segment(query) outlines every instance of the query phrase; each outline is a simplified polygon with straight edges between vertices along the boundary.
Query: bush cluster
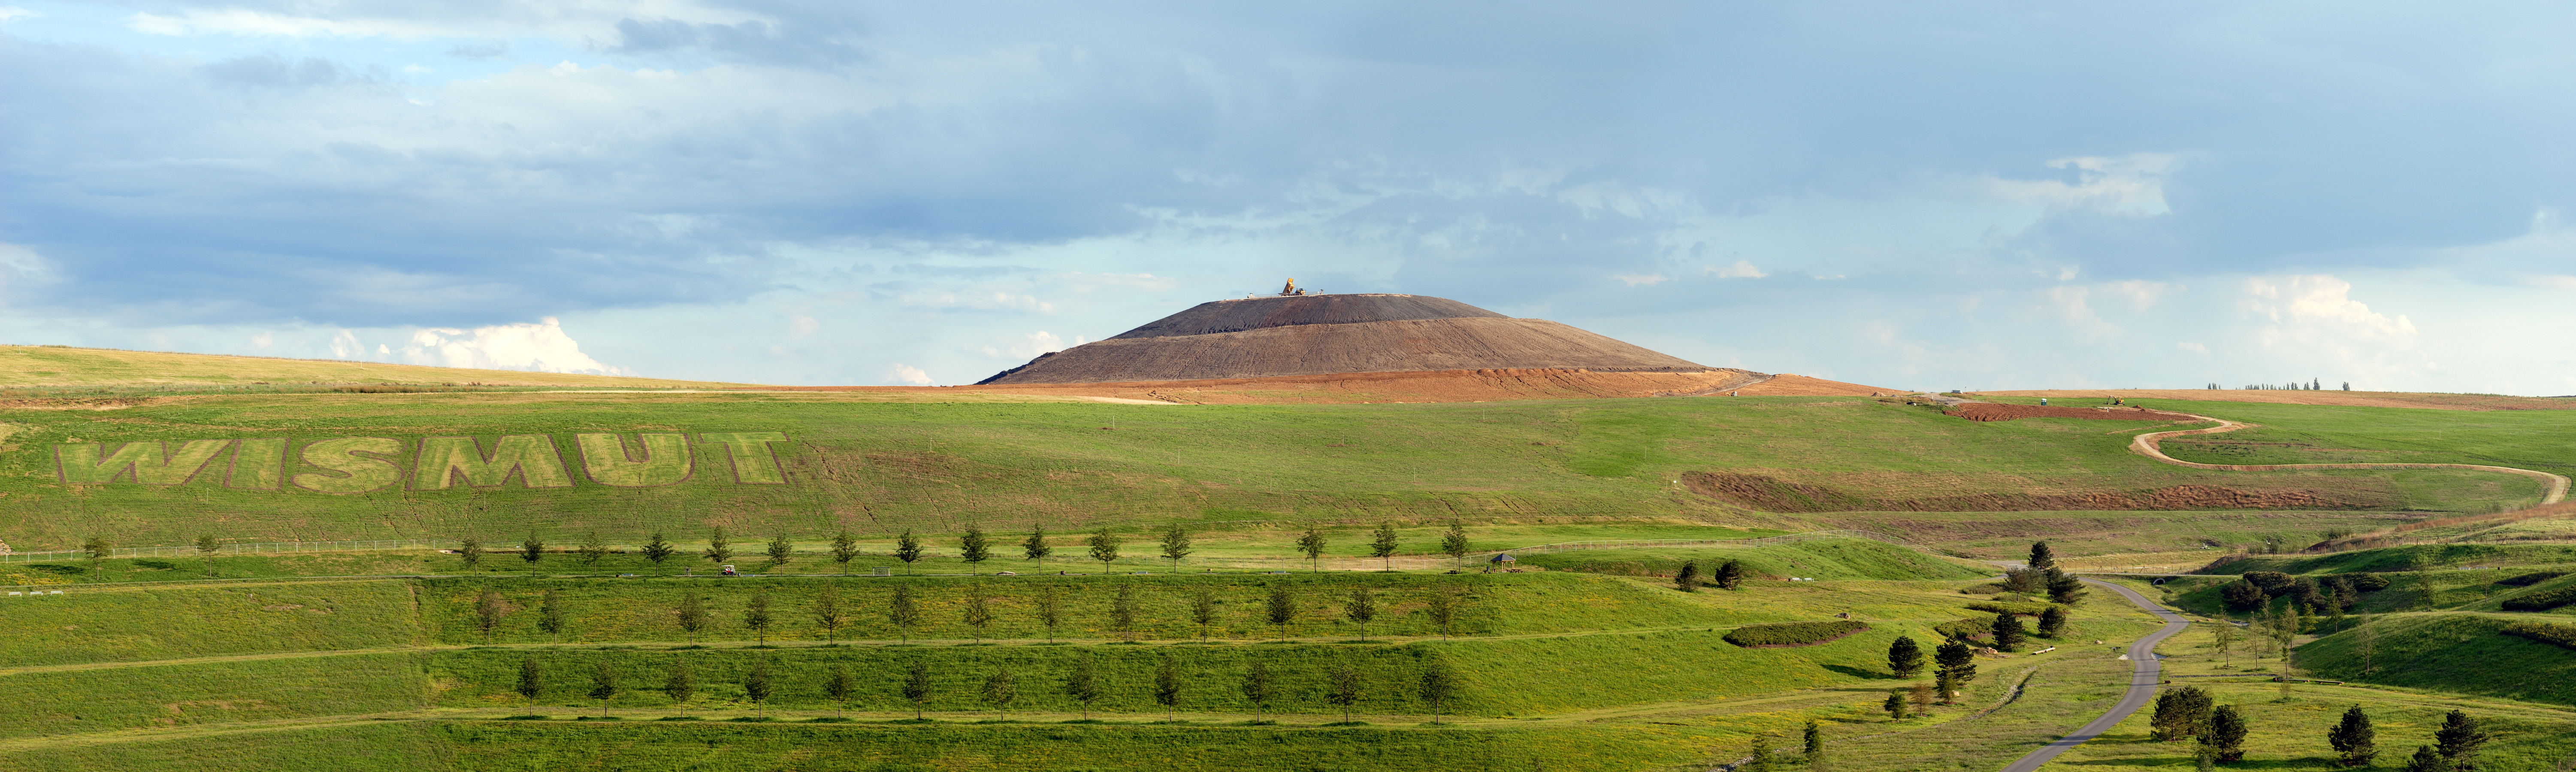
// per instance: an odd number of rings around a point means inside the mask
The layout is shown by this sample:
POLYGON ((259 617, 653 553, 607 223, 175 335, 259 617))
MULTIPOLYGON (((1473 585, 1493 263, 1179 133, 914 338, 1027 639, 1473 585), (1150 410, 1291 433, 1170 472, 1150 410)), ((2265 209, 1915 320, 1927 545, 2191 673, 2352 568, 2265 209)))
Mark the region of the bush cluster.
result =
POLYGON ((1934 631, 1948 639, 1957 640, 1981 639, 1990 636, 1994 618, 1987 616, 1973 616, 1949 622, 1941 623, 1934 626, 1934 631))
POLYGON ((1838 620, 1834 621, 1782 623, 1746 626, 1732 631, 1724 636, 1724 640, 1742 647, 1765 646, 1802 645, 1824 642, 1866 629, 1866 624, 1856 621, 1838 620))
POLYGON ((2494 584, 2517 587, 2530 586, 2551 579, 2566 575, 2565 571, 2546 571, 2525 574, 2496 581, 2494 584))
POLYGON ((2007 612, 2024 616, 2037 616, 2043 614, 2056 604, 2043 601, 2016 602, 1988 601, 1970 603, 1965 606, 1969 609, 1999 614, 2007 612))
POLYGON ((2576 603, 2576 585, 2569 585, 2550 590, 2527 594, 2505 600, 2501 606, 2506 610, 2527 610, 2532 611, 2545 610, 2576 603))
POLYGON ((2551 644, 2570 649, 2576 649, 2576 625, 2560 624, 2540 622, 2518 622, 2503 628, 2501 633, 2551 644))

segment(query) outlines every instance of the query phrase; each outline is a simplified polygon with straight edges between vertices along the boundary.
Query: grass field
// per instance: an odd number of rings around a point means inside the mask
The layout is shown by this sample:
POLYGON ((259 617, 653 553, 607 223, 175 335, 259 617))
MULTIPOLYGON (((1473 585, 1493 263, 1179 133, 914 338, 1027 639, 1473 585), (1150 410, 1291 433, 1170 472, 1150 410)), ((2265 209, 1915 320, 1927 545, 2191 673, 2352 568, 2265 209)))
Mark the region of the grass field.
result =
POLYGON ((418 638, 412 588, 400 581, 319 581, 160 587, 75 587, 58 596, 0 598, 0 672, 23 666, 170 659, 252 653, 359 649, 410 645, 418 638))
MULTIPOLYGON (((1411 405, 1155 407, 1095 404, 881 403, 825 394, 440 393, 208 396, 109 410, 7 410, 11 434, 0 448, 0 525, 19 549, 67 548, 95 535, 123 544, 183 544, 206 532, 228 541, 342 538, 516 539, 530 530, 561 544, 593 529, 624 545, 658 530, 692 543, 719 525, 748 540, 782 532, 809 544, 844 526, 879 541, 905 529, 953 535, 971 524, 1015 532, 1040 522, 1060 532, 1118 526, 1140 543, 1157 524, 1175 520, 1216 530, 1293 532, 1310 521, 1529 524, 1540 520, 1664 519, 1747 529, 1802 529, 1811 519, 1747 511, 1682 485, 1689 473, 1718 470, 1890 499, 1935 501, 1995 493, 2129 491, 2198 484, 2261 491, 2323 491, 2379 509, 2452 510, 2525 494, 2516 479, 2470 472, 2219 473, 2160 465, 2127 452, 2117 425, 2064 418, 1978 423, 1852 398, 1673 399, 1411 405), (228 489, 218 473, 175 485, 68 485, 54 481, 56 445, 253 437, 391 437, 401 449, 388 468, 410 469, 414 437, 547 434, 563 458, 579 459, 571 435, 586 432, 685 432, 741 429, 785 432, 792 441, 775 445, 787 485, 735 485, 723 444, 697 443, 692 478, 677 485, 637 489, 598 485, 575 468, 573 489, 396 487, 349 495, 228 489)), ((329 480, 321 466, 287 470, 297 480, 329 480)), ((1426 530, 1409 547, 1429 547, 1426 530)))

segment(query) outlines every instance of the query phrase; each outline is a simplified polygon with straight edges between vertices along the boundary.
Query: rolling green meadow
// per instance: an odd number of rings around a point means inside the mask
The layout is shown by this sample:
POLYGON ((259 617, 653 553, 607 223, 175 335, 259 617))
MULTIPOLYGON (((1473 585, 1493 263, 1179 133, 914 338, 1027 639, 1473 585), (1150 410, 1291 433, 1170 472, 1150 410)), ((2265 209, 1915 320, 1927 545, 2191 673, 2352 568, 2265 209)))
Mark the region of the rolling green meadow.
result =
MULTIPOLYGON (((1999 608, 2050 609, 1995 582, 2000 566, 2044 538, 2067 560, 2175 564, 2168 582, 2111 577, 2195 618, 2193 629, 2161 645, 2170 673, 2247 709, 2255 735, 2245 769, 2325 769, 2322 729, 2352 703, 2380 716, 2384 768, 2454 706, 2491 721, 2490 770, 2549 769, 2576 750, 2576 651, 2498 632, 2518 620, 2576 621, 2576 607, 2509 613, 2505 601, 2575 583, 2575 575, 2514 587, 2496 580, 2576 564, 2552 517, 2409 531, 2412 543, 2315 555, 2296 551, 2329 536, 2530 507, 2540 488, 2518 476, 2443 470, 2219 472, 2160 465, 2125 449, 2132 434, 2176 425, 2050 418, 1978 423, 1867 398, 1793 397, 1323 405, 1138 405, 956 393, 650 393, 622 380, 351 394, 334 390, 334 363, 195 363, 8 348, 50 374, 1 379, 0 536, 15 550, 346 540, 419 539, 404 549, 0 557, 0 608, 1 755, 12 769, 315 770, 1705 770, 1745 758, 1758 738, 1780 752, 1778 769, 1994 770, 2084 724, 2122 696, 2132 664, 2116 653, 2161 623, 2104 588, 2067 607, 2068 630, 1986 655, 1956 700, 1900 720, 1881 710, 1888 693, 1931 681, 1892 673, 1885 652, 1902 635, 1931 650, 1943 625, 1985 627, 1999 608), (2392 576, 2338 625, 2320 622, 2279 651, 2213 647, 2222 586, 2247 570, 2392 576), (2326 503, 2192 511, 2016 509, 1998 504, 2222 489, 2249 500, 2326 503), (1747 648, 1725 638, 1744 625, 1846 620, 1866 628, 1816 645, 1747 648), (1746 490, 1792 491, 1810 500, 1884 502, 1884 511, 1770 511, 1746 490), (1676 586, 1675 573, 1734 561, 1746 578, 1736 589, 1676 586), (1514 551, 1509 567, 1439 558, 1453 526, 1474 554, 1514 551), (1841 528, 1900 536, 1708 545, 1841 528), (960 537, 970 526, 990 531, 990 559, 963 560, 960 537), (1811 720, 1827 740, 1829 763, 1812 763, 1797 746, 1811 720), (1190 538, 1185 559, 1165 558, 1162 537, 1176 526, 1190 538), (1043 527, 1053 552, 1030 560, 1021 542, 1043 527), (656 533, 676 547, 666 561, 642 553, 656 533), (1393 562, 1377 563, 1377 529, 1391 529, 1393 562), (2344 685, 2273 684, 2282 670, 2344 685), (471 537, 487 552, 472 562, 452 550, 471 537), (1115 543, 1115 559, 1093 560, 1093 537, 1115 543), (705 554, 721 528, 730 554, 705 554), (2269 541, 2292 554, 2244 554, 2269 541), (907 530, 924 551, 901 559, 907 530), (571 551, 595 534, 603 554, 571 551)), ((2568 471, 2576 411, 2451 411, 2200 402, 2164 406, 2263 426, 2167 448, 2210 463, 2445 462, 2568 471)), ((2189 769, 2187 750, 2146 739, 2143 712, 2048 769, 2189 769)), ((370 375, 364 384, 506 382, 408 371, 370 375)))

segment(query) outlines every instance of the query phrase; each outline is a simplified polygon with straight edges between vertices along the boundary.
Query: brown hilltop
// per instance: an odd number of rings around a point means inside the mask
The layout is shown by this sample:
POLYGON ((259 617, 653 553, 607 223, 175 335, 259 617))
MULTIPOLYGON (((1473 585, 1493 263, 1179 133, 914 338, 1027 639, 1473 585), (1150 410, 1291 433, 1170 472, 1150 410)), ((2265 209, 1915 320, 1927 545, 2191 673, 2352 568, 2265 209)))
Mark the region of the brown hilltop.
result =
POLYGON ((1346 295, 1297 295, 1210 301, 1111 338, 1044 355, 977 384, 994 386, 1165 382, 1434 371, 1557 370, 1688 373, 1717 370, 1556 322, 1513 318, 1447 299, 1397 294, 1350 294, 1346 295))

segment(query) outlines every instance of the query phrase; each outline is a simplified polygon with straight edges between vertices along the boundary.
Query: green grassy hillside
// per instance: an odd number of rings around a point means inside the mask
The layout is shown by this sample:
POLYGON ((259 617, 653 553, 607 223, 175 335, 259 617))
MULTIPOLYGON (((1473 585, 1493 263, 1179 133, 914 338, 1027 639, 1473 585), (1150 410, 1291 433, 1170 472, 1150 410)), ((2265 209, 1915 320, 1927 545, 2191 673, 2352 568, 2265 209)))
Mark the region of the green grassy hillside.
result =
POLYGON ((1692 473, 1722 471, 1885 501, 1955 502, 2051 493, 2124 492, 2198 484, 2288 495, 2321 495, 2371 509, 2439 509, 2534 495, 2527 479, 2470 472, 2222 473, 2160 465, 2126 452, 2116 425, 2065 418, 1977 423, 1851 398, 1669 399, 1416 405, 1192 406, 869 402, 830 394, 442 393, 175 397, 115 410, 13 408, 0 414, 10 433, 0 444, 0 527, 17 549, 68 548, 96 535, 121 544, 182 544, 205 532, 230 541, 392 537, 516 539, 530 530, 561 544, 593 528, 626 545, 657 529, 694 543, 719 524, 751 538, 783 531, 810 543, 843 526, 880 540, 906 528, 946 535, 978 522, 994 529, 1128 527, 1142 531, 1174 519, 1215 529, 1257 530, 1318 520, 1527 522, 1541 518, 1673 518, 1774 527, 1795 519, 1753 515, 1692 490, 1692 473), (769 474, 762 459, 738 467, 720 442, 694 442, 675 485, 623 488, 598 483, 641 471, 586 467, 577 432, 783 432, 789 440, 772 444, 782 484, 737 484, 769 474), (425 436, 475 436, 490 450, 502 435, 545 435, 536 447, 565 460, 563 477, 533 465, 480 482, 450 482, 436 470, 407 480, 425 436), (58 480, 57 451, 102 462, 126 442, 166 442, 170 456, 206 467, 152 468, 153 481, 81 485, 58 480), (285 440, 289 443, 188 446, 181 440, 285 440), (293 483, 348 493, 248 489, 293 483), (571 488, 522 488, 524 480, 561 480, 571 488), (382 438, 310 447, 332 437, 382 438))
POLYGON ((1846 539, 1752 548, 1653 548, 1585 550, 1515 556, 1519 563, 1562 570, 1634 576, 1672 577, 1686 561, 1699 564, 1703 578, 1725 561, 1738 561, 1749 576, 1777 579, 1800 577, 1820 579, 1933 580, 1969 579, 1992 575, 1992 571, 1874 541, 1846 539))
POLYGON ((409 645, 418 637, 412 588, 400 581, 315 581, 176 587, 73 587, 60 596, 8 597, 0 609, 0 670, 22 666, 167 659, 252 653, 358 649, 409 645))
MULTIPOLYGON (((2576 706, 2576 651, 2497 632, 2510 623, 2535 618, 2529 614, 2419 613, 2391 615, 2374 619, 2367 627, 2376 636, 2366 672, 2358 629, 2325 636, 2298 648, 2298 663, 2324 677, 2461 694, 2481 695, 2576 706)), ((2540 617, 2565 622, 2568 616, 2540 617)))

